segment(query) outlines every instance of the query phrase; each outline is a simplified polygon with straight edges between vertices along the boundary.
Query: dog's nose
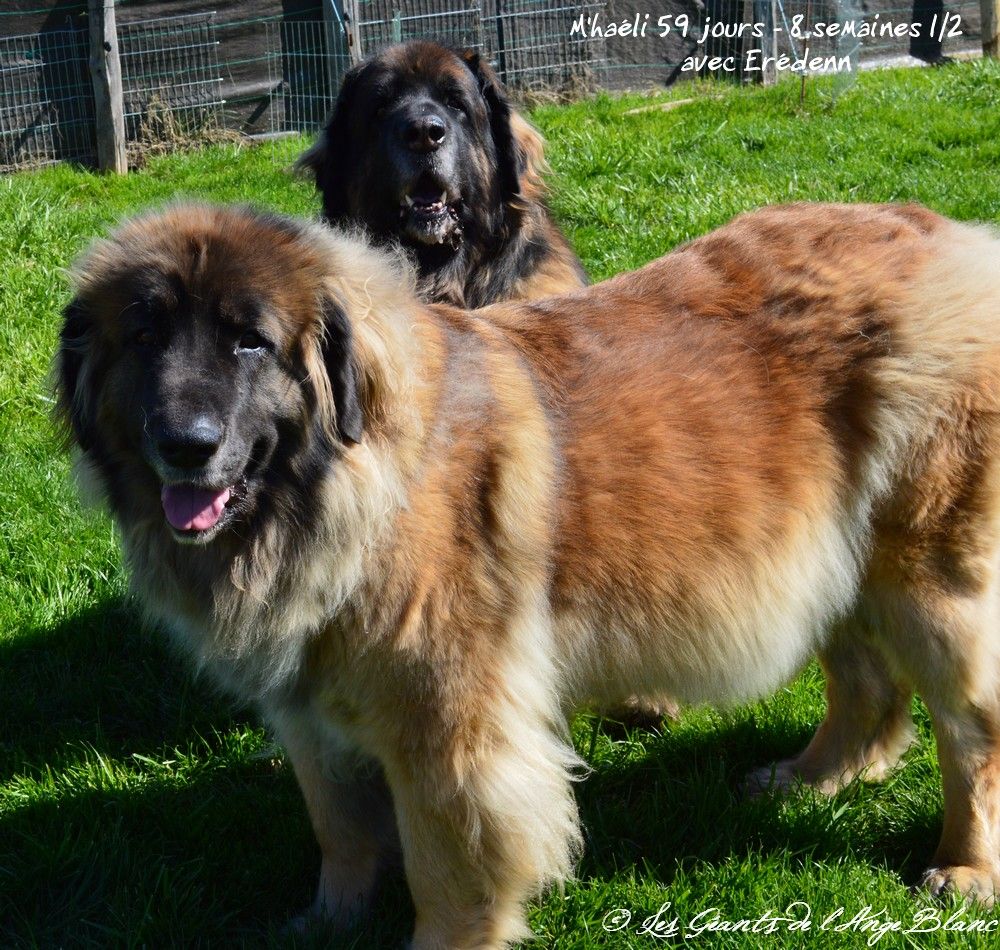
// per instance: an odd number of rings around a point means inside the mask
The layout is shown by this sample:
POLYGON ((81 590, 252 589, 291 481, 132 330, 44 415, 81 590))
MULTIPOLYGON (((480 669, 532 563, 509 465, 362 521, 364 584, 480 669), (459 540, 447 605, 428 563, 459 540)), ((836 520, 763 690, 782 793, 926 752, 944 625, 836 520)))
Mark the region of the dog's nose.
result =
POLYGON ((194 418, 185 426, 160 426, 154 436, 158 453, 165 462, 173 467, 189 469, 199 468, 205 465, 218 449, 222 440, 222 427, 208 417, 203 415, 194 418))
POLYGON ((436 150, 442 145, 446 138, 447 128, 445 121, 438 115, 429 113, 411 120, 404 130, 404 137, 406 145, 413 151, 427 152, 436 150))

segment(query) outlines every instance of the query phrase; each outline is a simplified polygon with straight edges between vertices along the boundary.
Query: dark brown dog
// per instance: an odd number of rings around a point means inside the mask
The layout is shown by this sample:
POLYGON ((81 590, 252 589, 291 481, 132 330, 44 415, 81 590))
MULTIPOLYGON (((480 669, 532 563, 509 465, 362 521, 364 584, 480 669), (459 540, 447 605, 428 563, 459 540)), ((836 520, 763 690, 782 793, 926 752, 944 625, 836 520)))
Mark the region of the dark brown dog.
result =
POLYGON ((331 224, 363 224, 376 239, 400 241, 417 260, 423 297, 473 308, 508 299, 531 299, 571 290, 586 283, 586 275, 544 203, 542 137, 511 108, 499 79, 477 53, 460 54, 435 43, 416 41, 390 47, 352 69, 346 76, 332 117, 315 145, 298 162, 311 171, 322 194, 324 216, 331 224))
POLYGON ((564 718, 576 705, 665 692, 687 701, 732 703, 768 693, 818 651, 828 677, 828 716, 805 752, 772 771, 779 786, 802 780, 824 791, 889 774, 912 737, 910 697, 918 689, 933 716, 944 787, 944 831, 923 882, 930 889, 993 900, 1000 885, 1000 247, 995 234, 911 207, 794 206, 750 214, 637 271, 565 297, 467 312, 419 301, 407 262, 330 228, 237 210, 189 207, 137 220, 95 247, 79 266, 58 353, 59 409, 80 451, 80 469, 105 495, 119 525, 133 586, 142 602, 209 672, 260 709, 278 733, 296 770, 324 857, 315 910, 344 921, 366 906, 382 859, 400 845, 417 912, 416 950, 499 947, 523 935, 523 901, 571 871, 580 836, 570 776, 576 761, 564 718))

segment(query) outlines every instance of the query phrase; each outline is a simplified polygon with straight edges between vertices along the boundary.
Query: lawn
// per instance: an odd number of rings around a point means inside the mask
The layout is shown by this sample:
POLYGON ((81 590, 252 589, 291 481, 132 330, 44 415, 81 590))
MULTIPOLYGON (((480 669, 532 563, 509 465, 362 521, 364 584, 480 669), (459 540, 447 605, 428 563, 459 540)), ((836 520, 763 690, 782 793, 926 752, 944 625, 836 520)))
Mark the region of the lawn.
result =
MULTIPOLYGON (((115 180, 65 166, 0 179, 0 669, 0 946, 293 945, 280 929, 310 898, 320 858, 290 768, 251 710, 236 708, 169 653, 157 632, 143 628, 128 600, 112 525, 103 515, 82 511, 50 422, 46 374, 68 288, 64 269, 90 239, 124 216, 180 195, 252 203, 297 214, 313 214, 317 204, 308 186, 285 171, 305 142, 296 140, 254 148, 223 147, 156 159, 129 177, 115 180)), ((642 947, 668 942, 640 932, 642 921, 670 901, 665 917, 689 921, 714 907, 724 919, 756 918, 799 901, 791 916, 812 918, 810 930, 752 934, 703 930, 695 941, 721 947, 862 947, 872 938, 848 922, 867 905, 910 927, 920 906, 908 891, 933 851, 941 820, 939 778, 926 713, 915 704, 921 739, 900 771, 881 787, 853 786, 830 801, 802 793, 783 801, 746 801, 737 790, 750 767, 798 751, 823 715, 822 677, 814 667, 767 702, 727 711, 691 710, 659 730, 635 730, 588 715, 574 721, 574 740, 594 771, 577 789, 587 847, 575 881, 531 906, 530 920, 545 948, 642 947), (843 907, 845 913, 822 930, 823 920, 843 907)), ((783 200, 918 201, 959 219, 1000 220, 1000 67, 974 62, 946 69, 868 73, 835 98, 823 83, 810 84, 804 108, 794 80, 767 91, 699 87, 695 102, 667 111, 625 112, 656 100, 638 96, 535 109, 533 116, 548 138, 555 211, 594 279, 633 268, 746 209, 783 200)), ((374 921, 343 938, 321 933, 297 944, 364 948, 401 945, 412 917, 402 880, 388 881, 374 921)), ((995 946, 995 937, 941 931, 917 934, 887 933, 880 947, 995 946)))

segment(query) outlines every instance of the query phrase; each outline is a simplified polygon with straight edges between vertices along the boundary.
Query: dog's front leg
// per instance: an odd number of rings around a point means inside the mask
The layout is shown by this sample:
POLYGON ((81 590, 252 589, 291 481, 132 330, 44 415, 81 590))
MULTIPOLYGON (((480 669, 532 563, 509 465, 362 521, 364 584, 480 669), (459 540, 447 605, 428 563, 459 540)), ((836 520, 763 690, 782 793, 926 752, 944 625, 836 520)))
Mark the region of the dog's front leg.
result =
POLYGON ((398 846, 388 789, 380 769, 374 761, 363 759, 349 746, 338 747, 328 735, 316 736, 313 721, 300 714, 281 712, 269 717, 293 767, 322 853, 320 878, 314 903, 300 923, 307 925, 310 917, 328 919, 340 926, 348 926, 367 913, 379 870, 388 855, 398 846))
POLYGON ((412 750, 401 760, 385 766, 393 796, 407 878, 416 909, 416 925, 411 950, 496 950, 530 934, 524 922, 524 902, 547 884, 568 876, 579 840, 576 808, 568 774, 575 761, 572 751, 547 725, 518 722, 511 718, 505 732, 494 732, 491 738, 475 737, 464 749, 412 750), (468 755, 468 769, 455 768, 456 761, 468 755))

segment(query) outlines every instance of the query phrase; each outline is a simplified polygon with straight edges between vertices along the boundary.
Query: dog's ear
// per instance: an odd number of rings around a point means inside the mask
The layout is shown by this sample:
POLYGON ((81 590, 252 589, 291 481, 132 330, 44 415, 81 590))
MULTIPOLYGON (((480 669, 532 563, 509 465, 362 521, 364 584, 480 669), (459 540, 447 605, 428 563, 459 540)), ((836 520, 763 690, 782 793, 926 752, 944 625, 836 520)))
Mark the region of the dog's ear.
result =
POLYGON ((93 443, 93 428, 85 369, 93 326, 91 315, 83 303, 77 298, 70 302, 63 311, 63 322, 59 336, 59 345, 55 361, 53 382, 56 394, 55 417, 65 428, 68 434, 86 452, 93 443))
POLYGON ((466 50, 461 57, 476 78, 480 92, 488 108, 490 128, 497 155, 498 165, 498 175, 504 200, 516 197, 521 193, 521 179, 527 170, 529 155, 515 133, 510 104, 505 89, 494 71, 476 50, 466 50))
POLYGON ((324 331, 322 345, 322 356, 335 411, 336 433, 344 443, 359 443, 362 439, 364 424, 358 373, 354 358, 353 345, 353 334, 350 322, 342 308, 335 300, 328 298, 323 303, 324 331))
POLYGON ((322 194, 324 217, 332 223, 349 216, 348 196, 352 163, 352 154, 350 136, 350 118, 360 81, 368 69, 368 63, 363 62, 351 68, 345 76, 332 113, 316 141, 295 163, 296 170, 303 171, 313 176, 317 190, 322 194))
POLYGON ((522 197, 532 201, 542 200, 546 189, 544 177, 548 169, 544 154, 544 140, 540 132, 519 113, 511 110, 511 131, 517 145, 517 151, 524 161, 520 167, 519 192, 522 197))

